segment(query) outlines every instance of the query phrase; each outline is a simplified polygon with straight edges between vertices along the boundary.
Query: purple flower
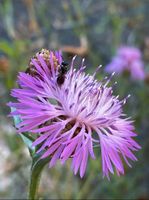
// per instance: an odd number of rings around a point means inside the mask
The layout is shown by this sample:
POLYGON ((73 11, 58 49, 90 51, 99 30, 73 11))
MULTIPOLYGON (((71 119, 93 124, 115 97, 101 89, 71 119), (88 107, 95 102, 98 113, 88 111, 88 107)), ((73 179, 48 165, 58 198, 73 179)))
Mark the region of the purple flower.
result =
POLYGON ((138 48, 123 46, 118 49, 117 52, 116 56, 112 59, 111 63, 106 66, 105 71, 109 72, 107 73, 115 72, 118 74, 120 74, 125 71, 129 71, 131 75, 132 79, 137 80, 143 80, 145 77, 145 75, 143 63, 141 59, 141 53, 139 49, 138 48))
POLYGON ((17 103, 9 103, 9 106, 16 108, 16 111, 11 113, 12 116, 19 115, 22 121, 18 126, 18 132, 29 132, 38 138, 33 142, 33 146, 41 145, 37 152, 44 151, 42 158, 51 157, 49 164, 49 167, 54 166, 57 160, 60 160, 62 164, 71 157, 72 161, 72 169, 75 175, 80 170, 80 176, 83 177, 85 173, 89 156, 93 159, 95 159, 94 148, 93 150, 94 145, 99 146, 101 150, 101 154, 103 175, 109 177, 109 172, 114 173, 114 167, 118 175, 124 174, 124 169, 122 159, 123 158, 128 165, 131 166, 128 160, 137 160, 132 152, 141 148, 132 138, 137 135, 134 132, 134 127, 132 123, 122 112, 122 107, 126 100, 120 100, 112 94, 112 87, 106 87, 110 80, 105 80, 102 82, 98 82, 95 78, 96 73, 100 67, 97 68, 96 72, 92 75, 86 75, 84 71, 84 59, 78 70, 74 69, 74 57, 72 60, 69 71, 67 72, 64 83, 60 86, 57 82, 60 66, 62 59, 60 52, 50 52, 46 59, 43 54, 39 53, 35 58, 31 60, 30 66, 37 73, 31 74, 20 72, 18 78, 19 89, 13 89, 11 95, 17 99, 17 103))

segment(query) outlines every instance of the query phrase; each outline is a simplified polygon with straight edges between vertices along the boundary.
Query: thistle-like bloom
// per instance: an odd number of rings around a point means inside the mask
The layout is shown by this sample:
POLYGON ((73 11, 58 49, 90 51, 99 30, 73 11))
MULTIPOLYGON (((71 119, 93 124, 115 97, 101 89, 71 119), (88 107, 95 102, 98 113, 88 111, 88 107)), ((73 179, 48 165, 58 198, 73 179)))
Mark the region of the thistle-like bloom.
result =
POLYGON ((132 123, 128 118, 124 118, 125 116, 122 111, 122 107, 126 99, 122 101, 118 100, 118 97, 113 96, 112 91, 112 87, 107 86, 110 80, 105 80, 102 82, 98 82, 95 78, 96 73, 100 67, 97 70, 93 75, 86 75, 84 71, 84 60, 78 70, 74 69, 74 58, 72 61, 69 70, 65 76, 65 81, 61 86, 57 82, 57 78, 59 75, 60 64, 62 63, 62 58, 60 52, 50 52, 46 51, 46 57, 42 52, 37 54, 36 57, 31 60, 30 69, 34 69, 32 73, 28 71, 28 73, 20 72, 18 78, 19 89, 13 89, 11 95, 17 99, 17 103, 9 103, 9 106, 16 108, 16 111, 11 113, 12 116, 19 115, 22 121, 17 127, 19 133, 28 132, 37 136, 36 140, 33 142, 33 146, 40 146, 37 153, 39 152, 43 152, 42 159, 51 156, 49 167, 54 166, 57 160, 60 160, 63 165, 67 159, 72 159, 72 169, 75 175, 79 170, 81 178, 84 176, 89 156, 93 159, 95 159, 94 150, 94 145, 98 146, 101 150, 101 155, 103 175, 109 177, 109 172, 114 173, 114 167, 118 175, 124 174, 124 169, 122 159, 123 158, 128 165, 131 166, 128 160, 137 160, 132 151, 137 151, 140 147, 132 138, 137 135, 134 132, 134 127, 132 123))
POLYGON ((106 66, 105 71, 109 72, 108 73, 115 72, 118 74, 120 74, 125 71, 131 72, 130 73, 133 80, 143 80, 145 77, 145 75, 143 63, 141 59, 141 52, 138 48, 132 47, 123 46, 118 49, 117 52, 116 56, 112 59, 111 63, 106 66))

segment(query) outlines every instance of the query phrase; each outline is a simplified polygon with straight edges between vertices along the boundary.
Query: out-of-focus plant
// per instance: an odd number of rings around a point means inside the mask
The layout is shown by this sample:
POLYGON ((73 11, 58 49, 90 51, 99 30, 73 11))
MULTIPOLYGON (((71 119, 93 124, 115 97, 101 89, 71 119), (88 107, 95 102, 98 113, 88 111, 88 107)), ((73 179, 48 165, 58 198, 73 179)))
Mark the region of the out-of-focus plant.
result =
POLYGON ((106 66, 105 70, 110 73, 115 72, 118 74, 120 74, 126 72, 130 73, 131 74, 131 78, 135 80, 144 80, 145 78, 145 74, 144 67, 142 59, 141 51, 138 48, 126 46, 122 46, 117 50, 117 54, 113 57, 112 61, 106 66))
POLYGON ((5 58, 5 60, 7 63, 7 69, 1 74, 1 78, 3 79, 5 83, 7 88, 9 89, 13 87, 14 87, 17 73, 18 69, 20 71, 25 69, 24 65, 25 66, 27 66, 28 63, 26 62, 25 58, 29 56, 29 52, 30 52, 28 47, 29 41, 25 40, 14 40, 13 42, 9 42, 5 40, 0 40, 0 49, 2 56, 3 54, 2 58, 5 58))

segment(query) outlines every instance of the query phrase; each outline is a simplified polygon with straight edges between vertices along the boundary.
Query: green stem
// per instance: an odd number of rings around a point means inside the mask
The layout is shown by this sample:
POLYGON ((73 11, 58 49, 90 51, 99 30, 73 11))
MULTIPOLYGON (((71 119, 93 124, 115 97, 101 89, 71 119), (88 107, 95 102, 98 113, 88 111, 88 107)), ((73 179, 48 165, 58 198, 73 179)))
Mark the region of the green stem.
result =
POLYGON ((28 199, 33 199, 31 200, 36 199, 36 197, 40 181, 41 173, 42 169, 41 171, 37 173, 37 171, 35 167, 34 170, 31 170, 30 184, 29 187, 29 195, 28 199))
POLYGON ((40 176, 38 176, 38 179, 37 177, 35 181, 34 179, 31 174, 31 177, 29 189, 29 195, 28 199, 33 199, 31 200, 36 199, 36 197, 37 193, 40 180, 40 176))
POLYGON ((30 179, 29 192, 28 199, 32 200, 37 199, 37 194, 40 181, 42 171, 44 167, 47 163, 49 160, 49 158, 45 159, 40 159, 35 162, 34 161, 33 159, 33 163, 31 169, 31 175, 30 179))

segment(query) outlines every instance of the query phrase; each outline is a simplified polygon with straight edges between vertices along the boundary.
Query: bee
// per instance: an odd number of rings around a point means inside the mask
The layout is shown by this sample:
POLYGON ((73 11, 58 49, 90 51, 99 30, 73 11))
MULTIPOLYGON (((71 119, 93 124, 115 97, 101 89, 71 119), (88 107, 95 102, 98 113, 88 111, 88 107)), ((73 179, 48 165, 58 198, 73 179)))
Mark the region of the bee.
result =
POLYGON ((58 74, 59 73, 57 78, 57 82, 60 87, 64 82, 66 77, 67 76, 65 76, 68 70, 68 63, 67 63, 63 61, 62 62, 58 70, 58 74))

